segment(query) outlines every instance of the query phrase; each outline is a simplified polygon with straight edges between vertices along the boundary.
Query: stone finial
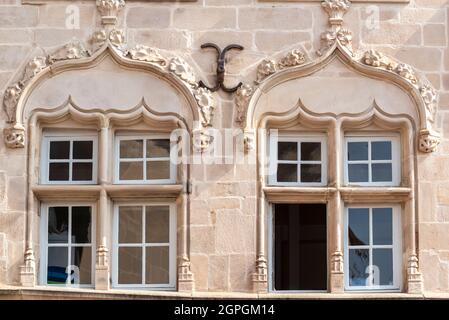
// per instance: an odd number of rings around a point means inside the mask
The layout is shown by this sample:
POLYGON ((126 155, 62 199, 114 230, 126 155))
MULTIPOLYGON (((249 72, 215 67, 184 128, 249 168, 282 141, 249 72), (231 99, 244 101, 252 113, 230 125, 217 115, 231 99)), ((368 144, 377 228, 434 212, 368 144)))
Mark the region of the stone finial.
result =
POLYGON ((125 5, 125 1, 123 0, 97 0, 96 2, 97 8, 101 15, 101 23, 104 25, 115 25, 117 22, 117 17, 118 13, 125 5))
POLYGON ((343 22, 343 18, 344 14, 348 11, 351 4, 350 1, 346 0, 324 0, 321 5, 326 12, 329 16, 329 24, 332 26, 342 26, 343 22))

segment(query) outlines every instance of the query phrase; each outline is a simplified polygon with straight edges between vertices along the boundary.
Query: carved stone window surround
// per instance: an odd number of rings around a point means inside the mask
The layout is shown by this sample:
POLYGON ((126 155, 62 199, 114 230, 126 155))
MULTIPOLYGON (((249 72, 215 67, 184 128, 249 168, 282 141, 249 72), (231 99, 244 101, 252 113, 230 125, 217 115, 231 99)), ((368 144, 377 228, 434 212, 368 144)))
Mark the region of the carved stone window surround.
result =
MULTIPOLYGON (((108 250, 111 237, 109 228, 110 202, 123 201, 131 203, 138 201, 170 201, 176 204, 180 219, 178 226, 178 235, 181 245, 177 252, 179 264, 178 284, 181 290, 186 288, 187 283, 193 284, 193 276, 190 271, 187 242, 187 218, 188 214, 187 197, 187 181, 189 167, 184 164, 180 165, 177 184, 154 185, 113 185, 112 175, 109 165, 113 150, 111 145, 116 130, 130 128, 141 131, 148 131, 157 126, 157 130, 169 132, 180 127, 188 130, 185 120, 176 115, 155 113, 143 100, 135 107, 125 112, 112 110, 103 111, 79 108, 69 97, 63 105, 52 109, 35 109, 30 115, 27 121, 27 132, 29 132, 29 144, 27 149, 30 154, 28 165, 29 171, 37 173, 28 175, 29 181, 27 223, 27 248, 33 248, 35 240, 32 232, 39 201, 45 202, 90 201, 98 203, 98 229, 99 239, 109 239, 109 241, 98 242, 95 281, 95 289, 109 289, 109 254, 108 250), (78 128, 84 128, 85 122, 90 123, 87 127, 94 128, 99 132, 98 185, 46 185, 38 184, 38 178, 40 151, 40 141, 44 130, 62 130, 70 125, 71 130, 78 128), (38 147, 30 148, 31 144, 38 147)), ((21 271, 31 277, 30 273, 36 274, 33 250, 27 250, 28 254, 26 262, 29 269, 21 271)), ((35 285, 35 280, 27 285, 31 286, 35 285)))

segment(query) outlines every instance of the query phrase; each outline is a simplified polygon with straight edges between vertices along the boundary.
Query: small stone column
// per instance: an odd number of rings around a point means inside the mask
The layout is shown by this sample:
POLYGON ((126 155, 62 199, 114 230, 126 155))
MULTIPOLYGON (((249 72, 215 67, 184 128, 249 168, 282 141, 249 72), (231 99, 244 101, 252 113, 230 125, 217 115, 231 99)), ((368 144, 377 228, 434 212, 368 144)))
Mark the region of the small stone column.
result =
MULTIPOLYGON (((109 253, 107 246, 107 236, 106 227, 108 224, 109 211, 107 193, 104 189, 101 189, 100 195, 98 211, 97 215, 99 241, 97 248, 96 255, 95 278, 95 289, 100 290, 108 290, 110 286, 110 274, 108 257, 109 253)), ((100 153, 99 166, 99 181, 102 186, 108 183, 108 145, 109 131, 107 123, 102 126, 100 134, 100 140, 99 147, 101 151, 100 153)))

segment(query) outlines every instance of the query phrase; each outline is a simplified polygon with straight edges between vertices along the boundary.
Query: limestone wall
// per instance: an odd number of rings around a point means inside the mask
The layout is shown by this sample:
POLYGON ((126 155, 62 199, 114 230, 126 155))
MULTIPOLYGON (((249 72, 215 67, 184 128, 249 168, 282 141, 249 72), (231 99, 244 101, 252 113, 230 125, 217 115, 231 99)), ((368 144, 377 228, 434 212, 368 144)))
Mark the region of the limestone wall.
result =
MULTIPOLYGON (((273 2, 253 0, 199 0, 195 2, 176 2, 128 1, 124 11, 120 14, 119 27, 126 29, 128 44, 142 44, 171 51, 185 58, 198 69, 204 80, 214 81, 216 52, 200 49, 200 45, 211 41, 223 47, 231 43, 237 43, 245 47, 244 52, 230 51, 228 58, 226 83, 231 86, 243 81, 250 82, 254 80, 258 63, 264 58, 302 46, 312 57, 320 46, 320 34, 327 29, 327 16, 318 2, 273 2)), ((412 0, 408 3, 353 3, 345 18, 345 24, 354 33, 353 45, 355 49, 377 49, 413 66, 428 79, 439 92, 439 109, 436 120, 442 134, 442 142, 437 152, 419 155, 418 164, 419 255, 425 290, 449 292, 449 27, 449 0, 412 0)), ((191 229, 190 251, 196 291, 252 291, 251 276, 255 269, 256 247, 256 167, 249 165, 224 164, 211 166, 192 166, 193 192, 191 202, 191 229)), ((86 41, 99 25, 98 13, 94 1, 44 1, 0 0, 0 95, 22 70, 29 58, 63 44, 75 37, 86 41), (80 29, 67 29, 67 21, 70 11, 69 4, 79 8, 80 29)), ((26 183, 26 149, 9 149, 0 142, 0 284, 17 285, 19 281, 19 267, 23 262, 25 241, 26 183)), ((231 95, 220 92, 217 110, 213 123, 216 128, 236 128, 234 100, 231 95)), ((6 114, 0 111, 0 127, 5 127, 6 114)))

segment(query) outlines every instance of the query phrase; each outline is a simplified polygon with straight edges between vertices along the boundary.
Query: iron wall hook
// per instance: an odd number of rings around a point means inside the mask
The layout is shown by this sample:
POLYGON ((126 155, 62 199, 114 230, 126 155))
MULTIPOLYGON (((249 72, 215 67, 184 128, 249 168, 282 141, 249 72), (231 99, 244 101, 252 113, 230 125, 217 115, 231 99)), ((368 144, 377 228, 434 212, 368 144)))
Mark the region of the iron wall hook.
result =
POLYGON ((217 52, 217 81, 215 87, 209 87, 202 81, 199 82, 199 86, 209 89, 211 92, 215 92, 221 89, 226 92, 231 93, 235 92, 242 84, 242 81, 236 86, 232 88, 228 88, 224 85, 225 71, 225 66, 226 62, 225 61, 226 53, 230 50, 235 49, 239 50, 243 50, 244 48, 243 46, 235 44, 227 45, 223 50, 217 45, 213 43, 206 43, 200 46, 202 49, 209 48, 214 48, 217 52))

